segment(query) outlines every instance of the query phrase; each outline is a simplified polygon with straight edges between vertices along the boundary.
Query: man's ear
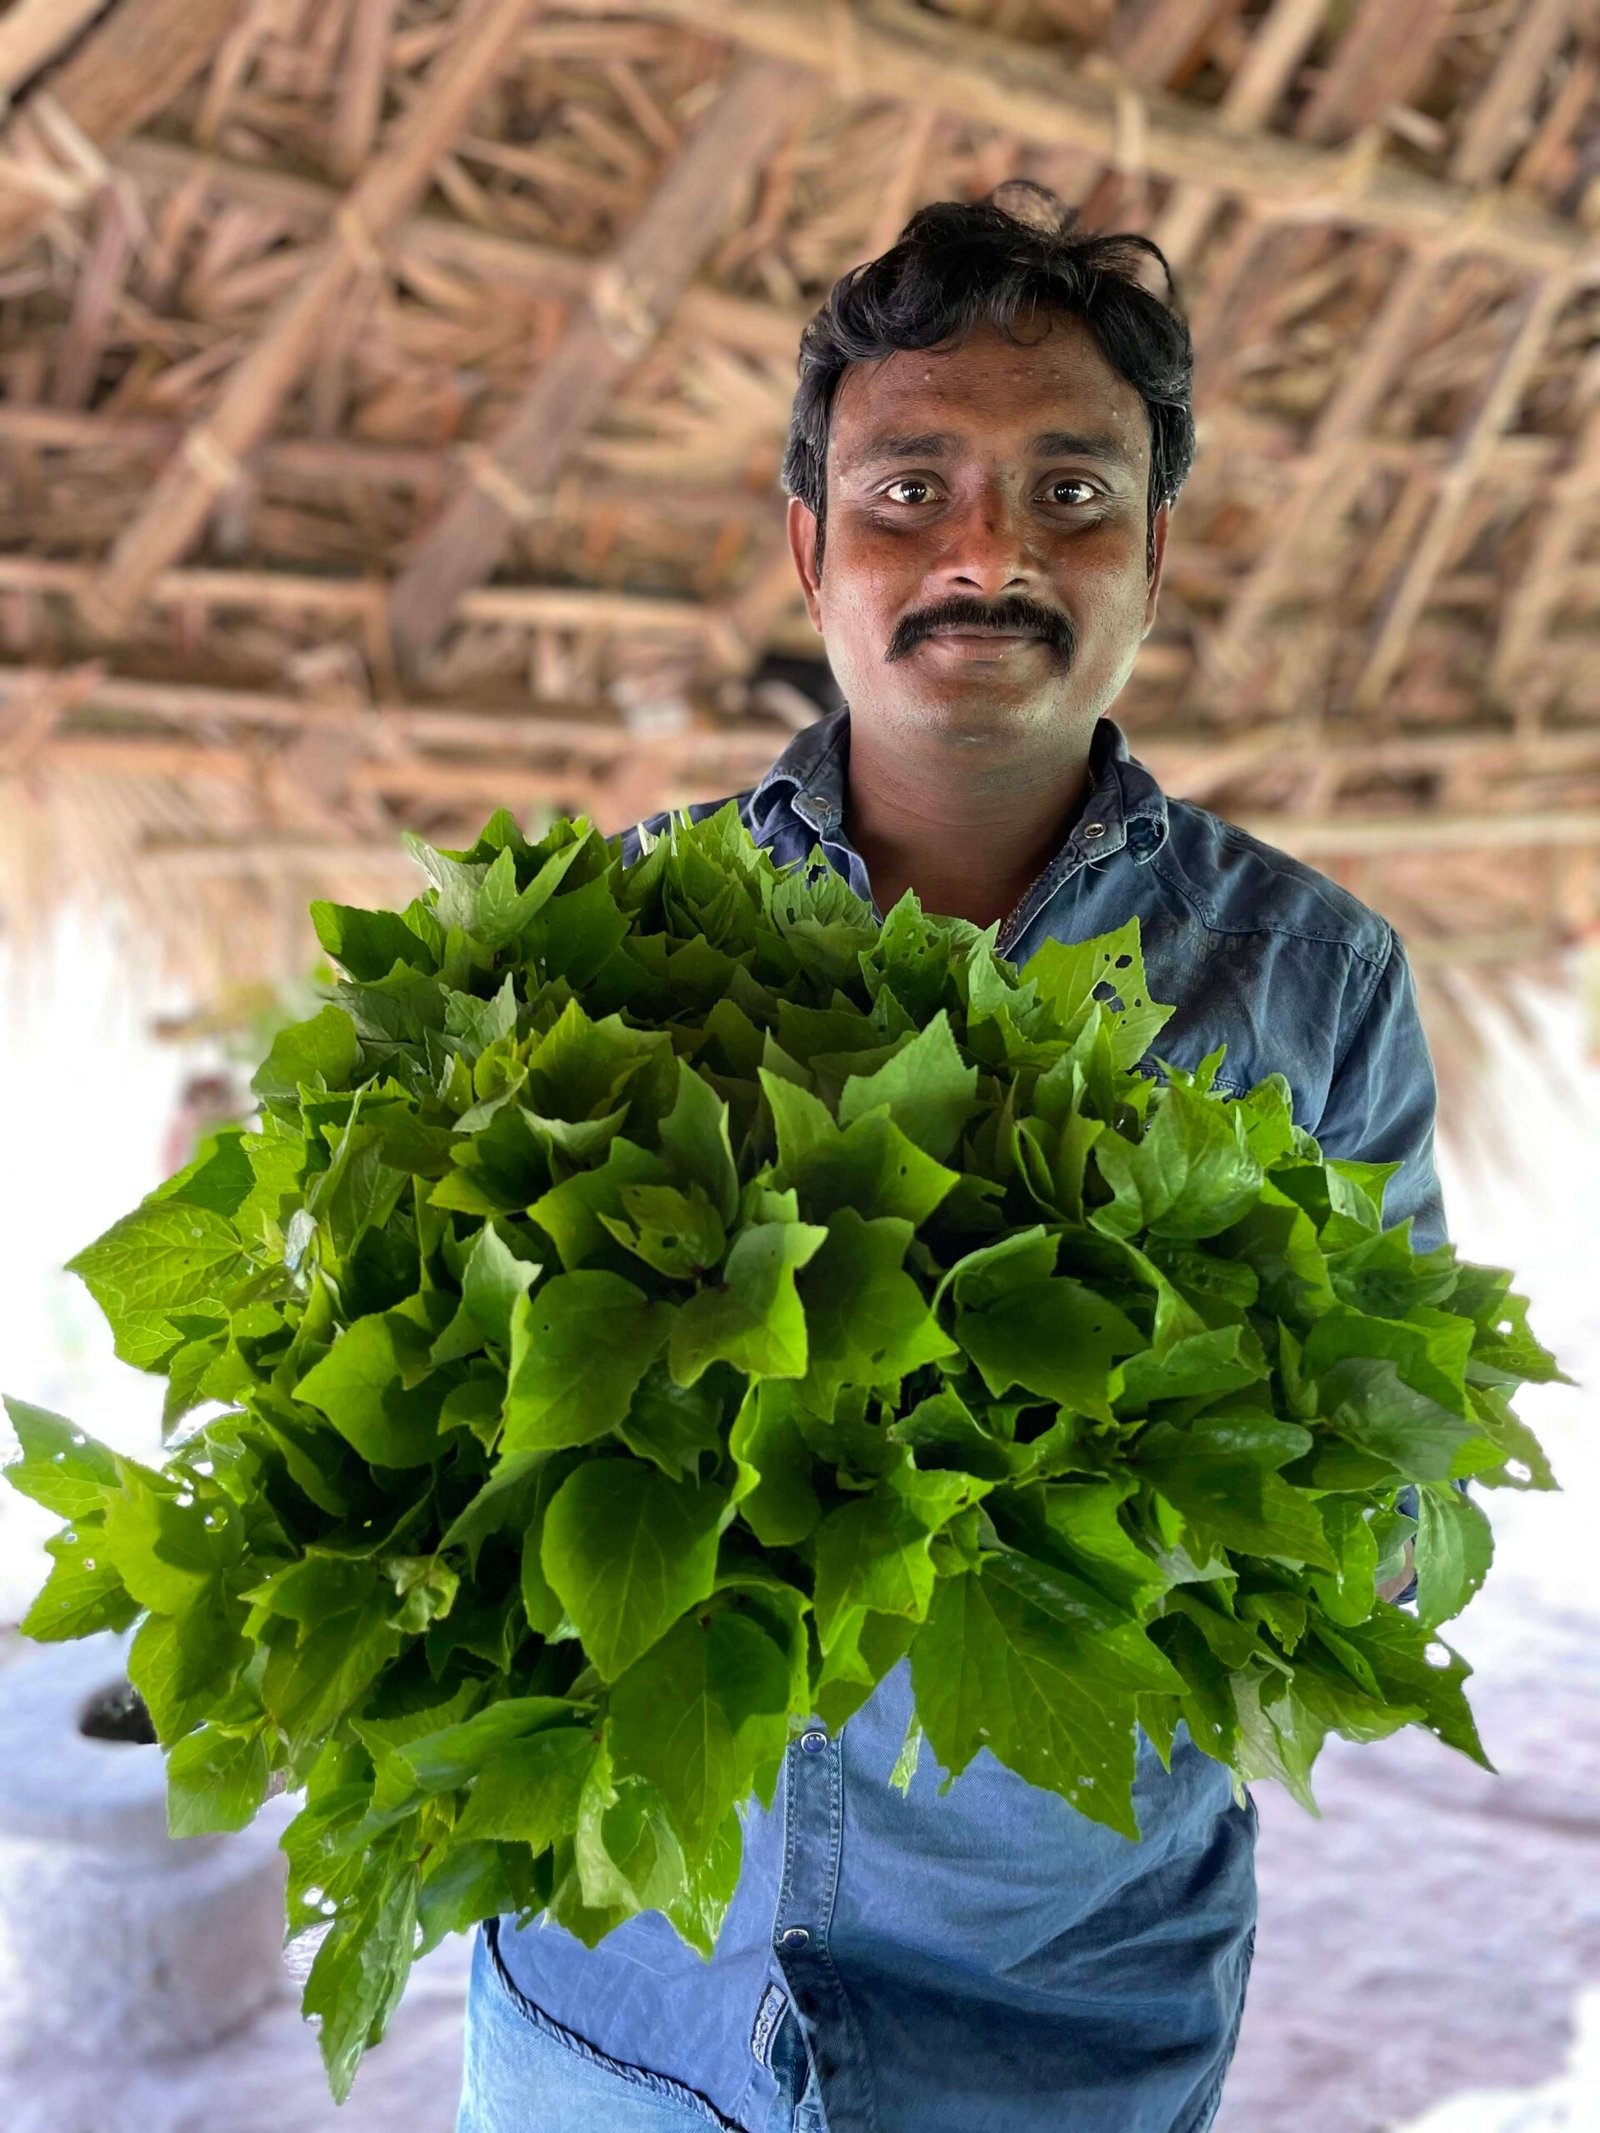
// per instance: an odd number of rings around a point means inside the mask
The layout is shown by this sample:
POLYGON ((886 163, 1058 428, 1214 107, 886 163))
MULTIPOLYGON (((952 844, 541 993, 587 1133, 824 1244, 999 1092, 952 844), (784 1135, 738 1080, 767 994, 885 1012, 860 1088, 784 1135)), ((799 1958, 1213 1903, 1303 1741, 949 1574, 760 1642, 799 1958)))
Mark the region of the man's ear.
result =
POLYGON ((1155 621, 1171 510, 1170 504, 1163 502, 1157 509, 1152 525, 1152 535, 1154 554, 1154 569, 1149 579, 1141 639, 1148 634, 1155 621))
POLYGON ((787 509, 787 532, 791 552, 804 592, 808 614, 815 629, 821 634, 819 579, 814 569, 817 523, 815 514, 799 498, 791 497, 787 509))

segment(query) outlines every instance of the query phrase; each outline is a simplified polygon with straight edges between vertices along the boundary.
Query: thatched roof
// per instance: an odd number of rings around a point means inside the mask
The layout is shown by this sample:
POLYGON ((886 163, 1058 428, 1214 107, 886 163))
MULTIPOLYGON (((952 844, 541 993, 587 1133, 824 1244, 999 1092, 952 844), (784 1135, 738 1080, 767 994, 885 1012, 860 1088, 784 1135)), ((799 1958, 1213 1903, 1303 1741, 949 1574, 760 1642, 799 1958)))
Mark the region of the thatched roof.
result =
POLYGON ((830 691, 787 552, 778 482, 800 326, 840 272, 888 246, 917 204, 1033 176, 1080 205, 1086 227, 1144 230, 1172 260, 1198 348, 1199 459, 1174 515, 1160 616, 1116 713, 1162 781, 1311 859, 1395 919, 1428 975, 1439 1050, 1462 972, 1537 965, 1594 927, 1600 883, 1600 26, 1583 0, 652 0, 13 0, 0 29, 0 571, 0 895, 12 930, 65 893, 99 883, 132 900, 148 952, 210 976, 305 968, 310 895, 387 896, 411 882, 397 826, 452 843, 496 807, 591 814, 603 828, 748 784, 830 691))

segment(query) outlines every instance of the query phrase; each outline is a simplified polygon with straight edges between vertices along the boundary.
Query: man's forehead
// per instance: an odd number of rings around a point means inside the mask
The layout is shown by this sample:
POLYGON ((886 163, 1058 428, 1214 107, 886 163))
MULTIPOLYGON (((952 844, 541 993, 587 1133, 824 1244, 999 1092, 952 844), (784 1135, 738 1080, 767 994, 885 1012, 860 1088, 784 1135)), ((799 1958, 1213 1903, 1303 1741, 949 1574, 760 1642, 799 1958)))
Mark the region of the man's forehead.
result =
POLYGON ((1086 328, 1068 318, 1033 345, 1015 346, 991 327, 980 327, 956 349, 902 350, 877 361, 850 363, 836 391, 830 440, 836 464, 852 465, 894 435, 935 430, 952 436, 992 436, 998 427, 1014 432, 1024 445, 1036 437, 1092 431, 1119 437, 1135 457, 1148 448, 1148 427, 1139 393, 1106 360, 1086 328), (907 420, 914 407, 929 419, 907 420))

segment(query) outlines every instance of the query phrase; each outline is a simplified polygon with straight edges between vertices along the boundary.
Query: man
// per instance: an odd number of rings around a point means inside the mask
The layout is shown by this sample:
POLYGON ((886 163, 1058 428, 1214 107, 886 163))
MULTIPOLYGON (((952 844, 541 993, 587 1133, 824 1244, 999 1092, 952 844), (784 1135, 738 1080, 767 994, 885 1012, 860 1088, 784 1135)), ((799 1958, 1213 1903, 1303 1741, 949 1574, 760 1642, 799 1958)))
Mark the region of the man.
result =
MULTIPOLYGON (((1078 237, 1054 195, 1013 182, 1009 200, 925 207, 887 255, 843 279, 805 333, 785 477, 794 562, 846 705, 797 737, 738 806, 753 834, 782 862, 822 854, 882 916, 909 886, 926 908, 998 927, 997 951, 1021 965, 1046 938, 1085 939, 1139 917, 1152 996, 1178 1005, 1161 1051, 1188 1067, 1225 1042, 1221 1086, 1237 1093, 1279 1069, 1325 1153, 1398 1163, 1385 1219, 1413 1218, 1418 1249, 1444 1235, 1431 1154, 1435 1086, 1405 956, 1388 923, 1330 881, 1197 807, 1166 799, 1106 716, 1154 619, 1172 504, 1192 458, 1191 349, 1182 319, 1137 282, 1143 239, 1078 237)), ((981 1754, 949 1789, 926 1751, 905 1794, 888 1782, 910 1715, 909 1662, 901 1662, 836 1739, 816 1724, 791 1746, 772 1811, 747 1812, 741 1880, 709 1965, 656 1913, 639 1914, 592 1950, 549 1923, 486 1927, 475 1960, 460 2133, 643 2133, 710 2124, 768 2133, 1200 2133, 1213 2122, 1240 2018, 1253 1943, 1255 1807, 1180 1730, 1169 1776, 1141 1735, 1135 1844, 981 1754)))

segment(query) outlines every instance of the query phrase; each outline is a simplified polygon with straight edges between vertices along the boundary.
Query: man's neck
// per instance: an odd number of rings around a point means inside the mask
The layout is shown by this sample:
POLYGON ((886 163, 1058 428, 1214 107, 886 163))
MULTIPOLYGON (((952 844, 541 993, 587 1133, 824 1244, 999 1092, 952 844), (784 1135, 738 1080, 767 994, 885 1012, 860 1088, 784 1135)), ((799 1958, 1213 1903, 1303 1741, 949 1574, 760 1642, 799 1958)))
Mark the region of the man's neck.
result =
POLYGON ((1034 768, 960 765, 958 756, 927 762, 858 726, 852 717, 845 815, 845 831, 864 861, 879 911, 886 914, 909 886, 925 910, 966 919, 982 927, 1003 921, 1062 845, 1081 811, 1091 784, 1087 753, 1034 768))

